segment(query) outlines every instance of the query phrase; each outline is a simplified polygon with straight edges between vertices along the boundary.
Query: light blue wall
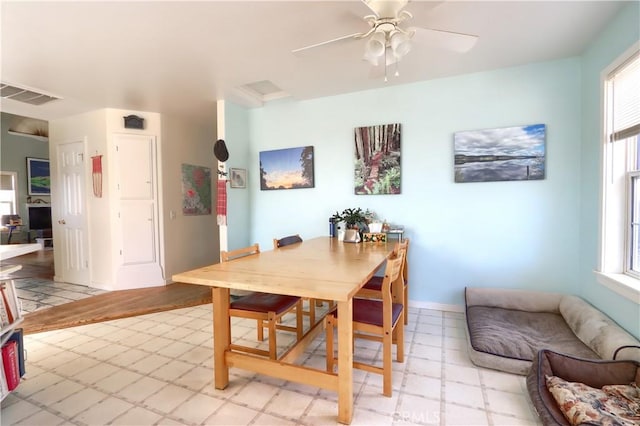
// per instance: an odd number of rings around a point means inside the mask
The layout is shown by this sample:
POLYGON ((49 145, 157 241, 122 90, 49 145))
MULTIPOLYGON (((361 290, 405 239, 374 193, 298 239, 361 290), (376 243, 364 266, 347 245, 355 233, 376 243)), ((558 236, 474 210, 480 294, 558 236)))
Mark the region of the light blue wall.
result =
POLYGON ((386 220, 404 225, 412 241, 410 253, 411 280, 410 299, 418 302, 444 304, 462 304, 464 286, 494 286, 527 288, 577 293, 579 289, 576 273, 579 264, 580 152, 581 145, 580 58, 563 60, 424 82, 307 101, 281 101, 250 111, 250 186, 252 239, 267 247, 274 236, 300 233, 305 239, 328 234, 328 218, 333 212, 349 207, 369 208, 386 220), (530 124, 547 124, 547 179, 539 181, 498 182, 457 184, 453 182, 453 133, 457 131, 530 124), (358 196, 353 194, 353 127, 395 122, 402 123, 402 195, 358 196), (315 152, 315 188, 277 191, 259 191, 259 151, 313 145, 315 152))
MULTIPOLYGON (((250 169, 249 164, 249 118, 247 110, 225 100, 225 141, 229 154, 229 159, 226 163, 227 169, 234 168, 250 169)), ((228 230, 228 249, 233 250, 251 245, 250 236, 250 230, 251 226, 249 213, 251 206, 248 189, 232 188, 228 185, 227 189, 228 207, 227 216, 228 230)), ((249 175, 256 170, 248 170, 249 175)), ((270 242, 268 247, 272 247, 270 242)))
POLYGON ((598 264, 598 249, 600 173, 602 155, 601 126, 601 72, 619 56, 640 39, 640 3, 634 2, 625 8, 582 56, 582 127, 583 141, 581 149, 581 210, 580 221, 581 237, 580 252, 581 258, 579 274, 582 295, 596 306, 608 313, 611 317, 633 334, 640 338, 640 305, 619 296, 596 282, 593 273, 598 264))

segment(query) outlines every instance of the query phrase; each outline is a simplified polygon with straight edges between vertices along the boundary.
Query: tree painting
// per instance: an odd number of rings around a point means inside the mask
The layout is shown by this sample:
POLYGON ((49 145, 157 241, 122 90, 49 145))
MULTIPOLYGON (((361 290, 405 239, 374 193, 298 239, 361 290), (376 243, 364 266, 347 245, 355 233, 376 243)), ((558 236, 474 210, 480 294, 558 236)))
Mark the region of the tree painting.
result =
POLYGON ((314 169, 313 146, 301 147, 259 152, 260 164, 260 178, 261 190, 293 189, 298 188, 314 188, 314 169))
POLYGON ((400 148, 401 136, 401 123, 390 124, 355 128, 355 194, 359 195, 374 194, 400 194, 401 178, 400 148))

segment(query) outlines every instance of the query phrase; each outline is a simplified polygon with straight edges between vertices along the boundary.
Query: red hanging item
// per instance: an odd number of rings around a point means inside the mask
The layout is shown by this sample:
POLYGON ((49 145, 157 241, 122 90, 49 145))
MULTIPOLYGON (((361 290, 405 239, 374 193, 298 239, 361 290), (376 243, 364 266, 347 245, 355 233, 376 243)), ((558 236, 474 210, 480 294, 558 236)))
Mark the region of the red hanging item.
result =
POLYGON ((227 226, 227 196, 226 187, 227 179, 219 179, 217 183, 217 224, 221 226, 227 226))
POLYGON ((98 198, 102 198, 102 163, 101 161, 102 155, 97 155, 92 157, 92 167, 93 189, 94 195, 98 198))

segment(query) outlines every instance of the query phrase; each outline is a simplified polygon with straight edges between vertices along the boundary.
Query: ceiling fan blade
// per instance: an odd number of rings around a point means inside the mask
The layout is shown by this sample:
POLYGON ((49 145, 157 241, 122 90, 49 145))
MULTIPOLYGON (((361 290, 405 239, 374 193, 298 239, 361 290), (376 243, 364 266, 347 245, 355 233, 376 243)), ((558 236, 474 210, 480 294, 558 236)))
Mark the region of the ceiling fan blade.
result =
POLYGON ((307 50, 322 46, 336 42, 349 39, 355 39, 363 36, 363 33, 354 33, 329 40, 292 50, 292 53, 298 53, 307 50))
POLYGON ((400 11, 408 4, 408 0, 361 0, 378 18, 397 18, 400 11))
POLYGON ((452 51, 460 53, 464 53, 473 48, 478 40, 478 36, 455 32, 431 29, 413 27, 408 30, 416 32, 412 39, 415 43, 428 46, 452 51))

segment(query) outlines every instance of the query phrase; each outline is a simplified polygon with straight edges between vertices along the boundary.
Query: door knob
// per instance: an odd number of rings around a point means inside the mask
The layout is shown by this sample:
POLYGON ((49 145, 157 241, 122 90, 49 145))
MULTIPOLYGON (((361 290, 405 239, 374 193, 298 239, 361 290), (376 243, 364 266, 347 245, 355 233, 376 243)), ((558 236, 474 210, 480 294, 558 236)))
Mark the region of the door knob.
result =
POLYGON ((62 225, 66 224, 66 222, 63 218, 62 220, 58 220, 58 223, 62 225))

